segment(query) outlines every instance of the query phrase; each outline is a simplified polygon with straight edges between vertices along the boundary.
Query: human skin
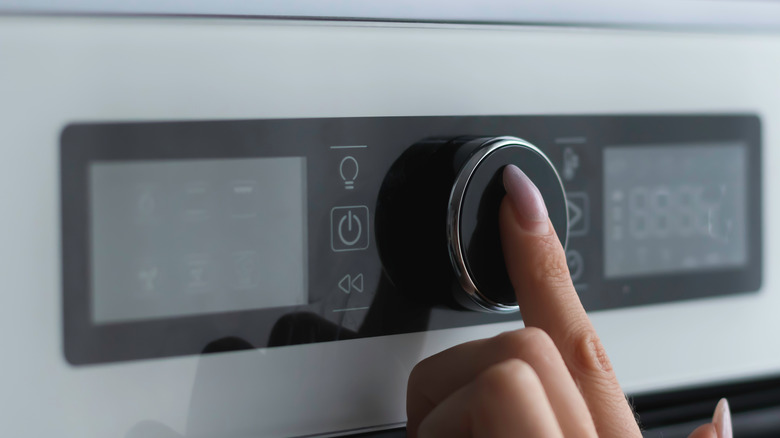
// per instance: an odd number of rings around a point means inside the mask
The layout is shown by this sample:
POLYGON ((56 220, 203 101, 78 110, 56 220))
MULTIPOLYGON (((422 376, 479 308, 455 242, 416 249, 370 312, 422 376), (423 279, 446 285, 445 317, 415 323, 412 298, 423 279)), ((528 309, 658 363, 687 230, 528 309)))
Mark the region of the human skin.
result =
MULTIPOLYGON (((505 260, 526 328, 504 333, 494 337, 461 344, 423 360, 412 370, 407 387, 407 433, 410 438, 445 437, 449 438, 566 437, 638 438, 642 436, 633 412, 620 386, 607 354, 572 285, 564 251, 548 217, 543 198, 531 181, 516 166, 506 166, 503 177, 507 194, 500 207, 500 226, 505 260)), ((724 438, 732 436, 728 405, 724 398, 717 406, 712 423, 704 424, 692 433, 690 438, 724 438)))

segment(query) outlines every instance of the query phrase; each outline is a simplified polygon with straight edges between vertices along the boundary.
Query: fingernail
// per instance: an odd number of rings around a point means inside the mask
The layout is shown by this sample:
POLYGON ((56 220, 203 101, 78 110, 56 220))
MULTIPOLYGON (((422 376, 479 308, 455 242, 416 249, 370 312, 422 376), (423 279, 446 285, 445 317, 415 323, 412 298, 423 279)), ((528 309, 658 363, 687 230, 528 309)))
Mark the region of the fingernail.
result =
POLYGON ((732 424, 729 404, 726 398, 721 398, 715 409, 712 422, 715 428, 717 437, 720 438, 733 438, 732 424))
POLYGON ((512 165, 508 165, 504 168, 503 175, 503 184, 512 203, 519 223, 526 231, 537 234, 546 234, 549 230, 548 213, 541 193, 531 180, 516 166, 512 165))

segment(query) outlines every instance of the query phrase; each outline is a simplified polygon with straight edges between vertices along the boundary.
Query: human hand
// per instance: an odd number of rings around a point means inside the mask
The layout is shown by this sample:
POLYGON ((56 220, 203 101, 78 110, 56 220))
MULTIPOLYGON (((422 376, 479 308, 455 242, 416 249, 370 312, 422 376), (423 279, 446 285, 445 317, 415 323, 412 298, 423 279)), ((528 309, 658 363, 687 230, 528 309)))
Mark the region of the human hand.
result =
MULTIPOLYGON (((407 432, 410 437, 480 437, 491 438, 514 437, 642 437, 634 415, 622 391, 605 350, 580 301, 571 281, 564 251, 549 220, 542 196, 530 180, 514 165, 504 169, 504 185, 508 193, 500 206, 500 224, 505 260, 526 328, 459 345, 419 362, 410 375, 407 392, 407 432)), ((724 399, 719 405, 713 421, 695 430, 691 438, 731 438, 731 427, 727 404, 724 399)))

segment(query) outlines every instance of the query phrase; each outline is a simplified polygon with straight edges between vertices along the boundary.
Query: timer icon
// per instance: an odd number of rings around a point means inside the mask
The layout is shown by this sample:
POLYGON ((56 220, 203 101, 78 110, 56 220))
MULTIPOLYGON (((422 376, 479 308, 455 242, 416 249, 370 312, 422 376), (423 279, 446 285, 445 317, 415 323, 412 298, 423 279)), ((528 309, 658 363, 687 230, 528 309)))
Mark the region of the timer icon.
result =
POLYGON ((339 167, 339 172, 342 180, 344 181, 345 189, 352 190, 354 187, 354 182, 358 176, 359 170, 359 166, 357 160, 352 156, 345 156, 341 161, 339 167))

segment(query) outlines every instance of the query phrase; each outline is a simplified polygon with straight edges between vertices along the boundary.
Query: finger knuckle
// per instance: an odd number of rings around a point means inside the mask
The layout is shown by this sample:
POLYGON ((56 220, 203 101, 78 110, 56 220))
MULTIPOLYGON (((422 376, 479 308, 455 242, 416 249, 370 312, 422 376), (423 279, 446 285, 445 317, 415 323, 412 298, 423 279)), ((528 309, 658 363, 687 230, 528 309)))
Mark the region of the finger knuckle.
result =
POLYGON ((499 344, 499 350, 509 352, 510 357, 523 359, 534 358, 539 355, 545 355, 556 348, 552 338, 542 329, 535 327, 527 327, 522 329, 503 333, 496 338, 499 344))
POLYGON ((427 380, 431 374, 433 370, 437 369, 437 363, 440 363, 444 357, 456 347, 451 348, 426 357, 415 364, 410 373, 409 380, 417 382, 427 380))
POLYGON ((538 384, 538 378, 532 367, 524 361, 517 359, 508 359, 490 368, 483 373, 478 380, 477 385, 477 397, 481 399, 483 397, 490 399, 494 402, 497 401, 509 403, 516 399, 523 390, 538 384))
POLYGON ((421 379, 422 369, 425 365, 424 364, 424 360, 415 365, 411 371, 409 375, 408 382, 408 388, 416 388, 418 383, 421 379))
POLYGON ((595 378, 611 378, 614 374, 613 368, 603 345, 593 329, 590 328, 580 330, 576 330, 571 343, 572 347, 571 353, 573 373, 575 377, 580 376, 585 376, 595 378))
POLYGON ((421 398, 427 400, 430 398, 425 389, 431 387, 426 383, 430 383, 431 377, 437 375, 431 373, 430 369, 432 368, 431 358, 426 358, 415 365, 411 371, 407 380, 407 398, 408 400, 421 398))
POLYGON ((540 328, 536 327, 528 327, 522 330, 527 348, 532 351, 544 351, 554 349, 556 348, 554 342, 547 332, 540 328))

